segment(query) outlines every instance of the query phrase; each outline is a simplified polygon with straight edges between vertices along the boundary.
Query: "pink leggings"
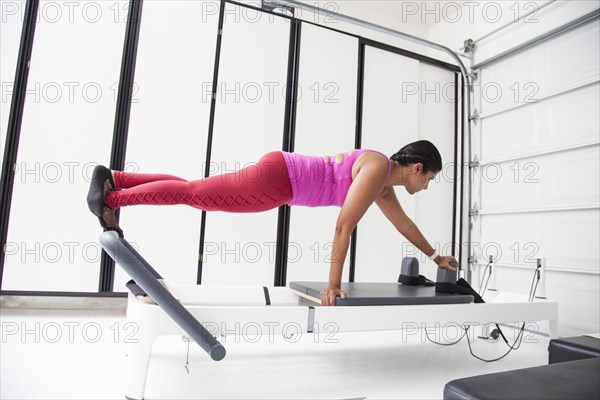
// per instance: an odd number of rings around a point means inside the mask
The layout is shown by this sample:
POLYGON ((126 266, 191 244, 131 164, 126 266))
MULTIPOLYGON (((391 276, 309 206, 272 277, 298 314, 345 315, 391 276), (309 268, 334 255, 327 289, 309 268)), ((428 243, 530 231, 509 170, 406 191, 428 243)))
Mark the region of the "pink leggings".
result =
POLYGON ((285 160, 281 152, 272 152, 261 157, 257 164, 242 169, 236 172, 213 176, 193 181, 187 181, 181 178, 169 175, 155 174, 142 174, 114 171, 114 179, 116 190, 107 195, 105 201, 108 206, 114 209, 121 207, 135 205, 170 205, 183 204, 206 211, 221 211, 243 213, 267 211, 288 203, 292 198, 292 190, 285 160))

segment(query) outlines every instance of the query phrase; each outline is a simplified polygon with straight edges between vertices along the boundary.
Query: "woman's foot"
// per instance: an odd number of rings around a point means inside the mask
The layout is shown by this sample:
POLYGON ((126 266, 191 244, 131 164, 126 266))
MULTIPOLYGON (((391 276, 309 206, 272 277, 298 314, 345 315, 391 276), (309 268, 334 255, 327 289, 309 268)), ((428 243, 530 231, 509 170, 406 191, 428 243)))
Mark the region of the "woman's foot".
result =
POLYGON ((94 169, 87 197, 88 206, 91 212, 97 216, 101 225, 104 230, 113 230, 118 232, 121 237, 123 237, 123 233, 119 226, 114 210, 109 207, 105 204, 106 195, 115 188, 111 170, 101 165, 97 165, 94 169))
POLYGON ((112 230, 118 233, 120 237, 124 237, 123 230, 119 227, 117 218, 116 217, 115 210, 104 204, 103 210, 102 217, 99 217, 100 225, 106 230, 112 230))

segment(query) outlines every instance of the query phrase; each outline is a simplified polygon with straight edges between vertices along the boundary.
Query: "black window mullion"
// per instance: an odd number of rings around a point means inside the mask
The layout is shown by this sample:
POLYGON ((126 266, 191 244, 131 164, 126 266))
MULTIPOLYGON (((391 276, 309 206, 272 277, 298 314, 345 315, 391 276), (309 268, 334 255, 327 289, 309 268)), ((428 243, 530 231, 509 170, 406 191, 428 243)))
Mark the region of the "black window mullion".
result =
MULTIPOLYGON (((206 165, 204 173, 205 178, 209 177, 210 171, 213 138, 216 107, 216 100, 218 85, 219 72, 223 32, 225 8, 226 1, 221 1, 220 6, 215 55, 215 59, 213 73, 213 79, 211 105, 210 109, 206 157, 206 165)), ((206 211, 202 211, 201 216, 201 220, 198 263, 197 272, 197 284, 202 284, 202 279, 204 256, 204 251, 206 228, 206 211)))
POLYGON ((0 242, 2 246, 0 253, 0 288, 1 288, 4 269, 6 246, 11 205, 19 143, 25 103, 30 64, 32 53, 39 4, 39 0, 27 0, 21 36, 14 82, 14 90, 9 113, 5 151, 3 160, 0 184, 0 242))
MULTIPOLYGON (((355 149, 360 149, 362 146, 362 131, 363 109, 364 85, 365 53, 365 42, 359 39, 358 48, 357 84, 356 107, 355 145, 355 149)), ((349 282, 355 282, 356 262, 357 241, 358 239, 358 225, 352 233, 351 238, 349 260, 349 282)))
MULTIPOLYGON (((288 68, 286 92, 282 151, 294 152, 295 138, 299 69, 301 34, 301 22, 298 20, 290 20, 290 33, 288 57, 288 68)), ((287 205, 279 207, 278 216, 277 241, 275 263, 274 286, 286 286, 287 282, 287 263, 289 240, 289 229, 291 213, 291 207, 287 205)))
MULTIPOLYGON (((130 0, 129 5, 119 83, 112 146, 111 150, 110 169, 124 171, 126 150, 131 110, 131 102, 133 90, 138 43, 142 12, 143 0, 130 0)), ((115 261, 103 251, 100 262, 99 285, 99 292, 112 292, 114 285, 115 261)), ((119 214, 118 209, 116 213, 118 220, 119 214)))

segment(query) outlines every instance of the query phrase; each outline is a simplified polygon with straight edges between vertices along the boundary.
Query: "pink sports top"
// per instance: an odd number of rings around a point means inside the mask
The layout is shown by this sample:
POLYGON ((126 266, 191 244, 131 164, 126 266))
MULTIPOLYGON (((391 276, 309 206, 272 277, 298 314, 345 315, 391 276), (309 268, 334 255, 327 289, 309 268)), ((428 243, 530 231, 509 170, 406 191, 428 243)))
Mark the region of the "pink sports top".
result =
POLYGON ((382 153, 372 150, 360 149, 353 152, 345 153, 343 161, 339 164, 335 162, 335 157, 331 156, 328 162, 324 156, 312 156, 295 153, 282 152, 285 160, 292 189, 293 198, 287 205, 296 205, 312 207, 325 206, 342 206, 352 182, 352 167, 359 156, 365 152, 370 151, 378 153, 385 157, 388 162, 388 175, 391 167, 390 160, 382 153))

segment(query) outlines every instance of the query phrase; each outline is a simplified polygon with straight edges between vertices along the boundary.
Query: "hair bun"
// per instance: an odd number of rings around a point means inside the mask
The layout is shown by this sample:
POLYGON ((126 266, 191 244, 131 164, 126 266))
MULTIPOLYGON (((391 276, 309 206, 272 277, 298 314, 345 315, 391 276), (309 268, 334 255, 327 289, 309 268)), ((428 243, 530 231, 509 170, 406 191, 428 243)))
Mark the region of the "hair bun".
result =
POLYGON ((439 172, 442 168, 442 161, 438 150, 432 143, 426 140, 421 140, 407 144, 391 157, 391 159, 396 161, 401 165, 405 165, 417 163, 422 163, 425 171, 439 172))

